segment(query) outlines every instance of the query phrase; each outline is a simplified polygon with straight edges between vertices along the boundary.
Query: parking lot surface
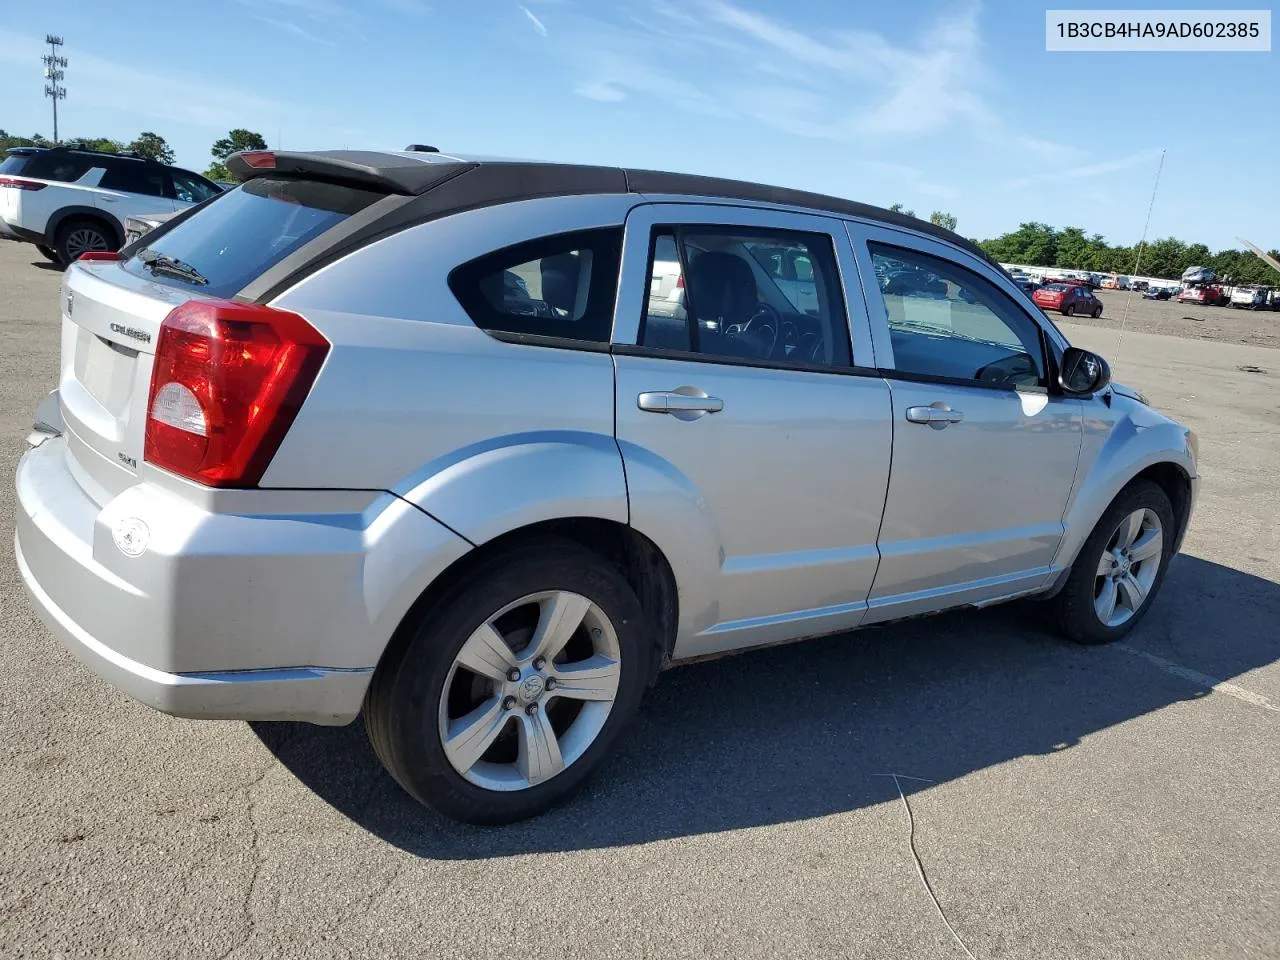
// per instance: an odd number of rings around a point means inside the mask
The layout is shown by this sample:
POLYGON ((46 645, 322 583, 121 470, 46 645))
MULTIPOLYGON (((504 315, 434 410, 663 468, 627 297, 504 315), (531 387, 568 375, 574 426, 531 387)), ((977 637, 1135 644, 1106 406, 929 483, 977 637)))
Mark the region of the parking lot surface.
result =
MULTIPOLYGON (((1071 338, 1110 357, 1115 375, 1200 432, 1203 487, 1192 530, 1149 617, 1125 644, 1091 650, 1062 643, 1038 623, 1032 603, 961 613, 679 668, 664 675, 616 758, 575 802, 539 820, 505 829, 461 828, 422 811, 379 770, 360 728, 176 720, 125 699, 63 652, 30 611, 12 558, 13 482, 0 484, 0 894, 0 957, 699 957, 1052 958, 1280 956, 1280 492, 1280 351, 1236 343, 1196 342, 1130 325, 1119 345, 1109 296, 1101 326, 1063 326, 1071 338)), ((0 474, 11 479, 37 401, 57 383, 57 274, 28 246, 0 242, 0 474)), ((1280 314, 1239 315, 1241 322, 1276 324, 1280 314)))

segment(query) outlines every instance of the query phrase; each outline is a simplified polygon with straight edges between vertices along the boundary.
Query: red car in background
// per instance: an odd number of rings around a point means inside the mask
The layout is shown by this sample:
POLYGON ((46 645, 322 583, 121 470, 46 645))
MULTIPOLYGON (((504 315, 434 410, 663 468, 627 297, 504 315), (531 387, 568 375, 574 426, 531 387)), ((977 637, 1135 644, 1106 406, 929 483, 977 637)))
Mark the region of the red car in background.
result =
POLYGON ((1204 284, 1186 287, 1177 294, 1176 299, 1178 303, 1192 303, 1205 305, 1226 306, 1231 300, 1221 285, 1217 284, 1204 284))
POLYGON ((1078 282, 1053 282, 1036 289, 1032 295, 1033 301, 1045 311, 1056 310, 1067 316, 1085 315, 1097 318, 1102 314, 1103 305, 1093 294, 1088 286, 1078 282))

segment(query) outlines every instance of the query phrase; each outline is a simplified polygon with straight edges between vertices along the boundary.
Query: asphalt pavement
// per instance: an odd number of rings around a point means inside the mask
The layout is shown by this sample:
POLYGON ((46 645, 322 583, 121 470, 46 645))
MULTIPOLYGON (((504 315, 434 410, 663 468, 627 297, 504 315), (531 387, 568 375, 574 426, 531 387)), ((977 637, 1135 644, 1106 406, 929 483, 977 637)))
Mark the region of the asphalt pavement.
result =
MULTIPOLYGON (((360 728, 176 720, 125 699, 66 655, 29 610, 8 545, 0 551, 0 957, 137 958, 367 957, 792 957, 943 958, 1280 957, 1280 483, 1280 351, 1192 340, 1092 326, 1063 329, 1111 358, 1115 374, 1201 433, 1203 490, 1191 531, 1150 616, 1125 644, 1085 650, 1054 638, 1031 603, 960 613, 676 669, 665 675, 614 759, 575 802, 533 822, 499 830, 458 827, 419 809, 379 770, 360 728)), ((11 478, 37 402, 58 379, 57 273, 30 247, 0 241, 0 474, 11 478)), ((0 485, 0 543, 11 543, 14 507, 11 480, 0 485)))

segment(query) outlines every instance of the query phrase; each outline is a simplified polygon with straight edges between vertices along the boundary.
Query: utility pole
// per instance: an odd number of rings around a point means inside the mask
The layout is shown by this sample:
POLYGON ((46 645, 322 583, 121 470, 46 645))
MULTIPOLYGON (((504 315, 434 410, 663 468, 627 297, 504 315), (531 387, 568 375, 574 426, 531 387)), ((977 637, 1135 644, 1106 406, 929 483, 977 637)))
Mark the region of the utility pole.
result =
POLYGON ((68 64, 67 59, 57 53, 64 42, 61 36, 46 34, 46 42, 50 47, 50 53, 41 58, 45 66, 44 75, 46 82, 44 94, 52 99, 53 111, 53 141, 56 145, 59 141, 58 132, 57 101, 66 97, 66 88, 60 85, 65 76, 64 69, 68 64))

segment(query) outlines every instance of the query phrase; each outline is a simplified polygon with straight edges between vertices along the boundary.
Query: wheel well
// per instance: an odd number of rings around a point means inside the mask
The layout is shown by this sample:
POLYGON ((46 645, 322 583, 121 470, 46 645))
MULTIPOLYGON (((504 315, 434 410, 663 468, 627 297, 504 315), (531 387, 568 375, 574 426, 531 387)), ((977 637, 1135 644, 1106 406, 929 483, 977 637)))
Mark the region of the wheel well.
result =
POLYGON ((86 221, 105 228, 108 235, 115 238, 117 245, 122 245, 124 238, 122 229, 112 218, 92 210, 77 209, 59 218, 55 225, 48 232, 49 245, 55 248, 58 236, 65 227, 77 221, 86 221))
POLYGON ((1171 462, 1162 462, 1148 467, 1135 476, 1128 486, 1137 481, 1144 480, 1154 482, 1166 493, 1173 508, 1177 527, 1175 550, 1179 548, 1186 531, 1191 503, 1191 484, 1189 476, 1183 468, 1171 462))
POLYGON ((457 560, 430 584, 406 615, 401 624, 414 620, 452 590, 476 568, 494 554, 531 541, 553 538, 568 539, 592 550, 620 570, 634 591, 647 617, 656 651, 651 681, 669 658, 675 643, 678 614, 678 595, 673 572, 665 556, 651 540, 624 524, 596 518, 566 518, 541 522, 511 531, 478 546, 457 560))

